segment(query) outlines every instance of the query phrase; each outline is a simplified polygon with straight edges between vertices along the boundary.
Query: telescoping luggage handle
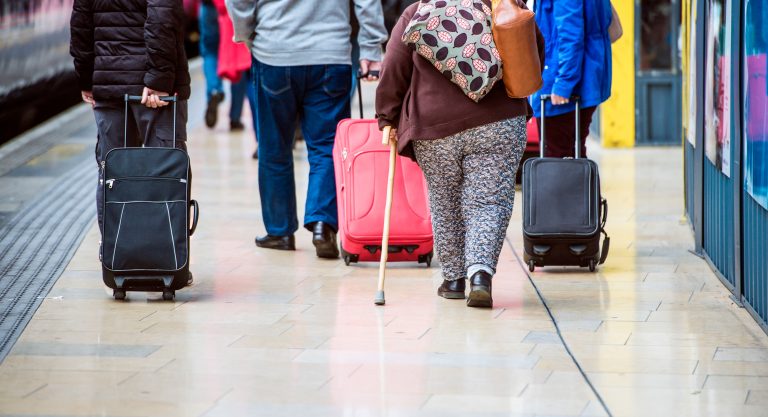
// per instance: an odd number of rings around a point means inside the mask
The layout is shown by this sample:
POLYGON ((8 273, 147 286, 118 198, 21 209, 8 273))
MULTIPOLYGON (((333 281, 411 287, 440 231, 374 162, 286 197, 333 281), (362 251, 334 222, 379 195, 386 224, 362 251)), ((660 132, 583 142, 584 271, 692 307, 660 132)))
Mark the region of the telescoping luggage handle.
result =
MULTIPOLYGON (((124 96, 125 105, 124 118, 124 147, 127 147, 127 132, 128 110, 128 106, 129 102, 141 102, 143 96, 137 96, 126 94, 124 96)), ((173 102, 173 148, 176 148, 176 130, 177 108, 177 101, 178 101, 176 96, 164 96, 159 98, 162 101, 169 102, 173 102)))
POLYGON ((362 98, 362 89, 360 80, 365 77, 369 75, 379 77, 380 71, 375 70, 371 70, 367 73, 362 73, 362 70, 358 70, 357 77, 357 87, 358 99, 360 118, 363 119, 364 117, 362 98))
MULTIPOLYGON (((139 102, 142 100, 142 96, 137 96, 126 94, 124 96, 125 107, 124 116, 124 147, 127 147, 127 129, 128 107, 129 102, 139 102)), ((177 103, 178 101, 176 96, 165 96, 160 98, 161 101, 169 102, 173 102, 173 123, 172 121, 173 129, 173 148, 176 149, 176 130, 177 108, 177 103)), ((196 200, 192 199, 190 203, 191 208, 194 210, 192 224, 189 231, 189 236, 193 235, 197 227, 199 214, 199 206, 196 200)))
MULTIPOLYGON (((581 149, 580 128, 581 121, 580 120, 580 96, 571 96, 569 99, 575 103, 575 133, 576 131, 575 140, 575 158, 577 159, 581 157, 580 153, 581 149)), ((540 103, 541 107, 540 130, 540 157, 545 158, 545 104, 547 100, 551 100, 551 94, 542 94, 540 103)))

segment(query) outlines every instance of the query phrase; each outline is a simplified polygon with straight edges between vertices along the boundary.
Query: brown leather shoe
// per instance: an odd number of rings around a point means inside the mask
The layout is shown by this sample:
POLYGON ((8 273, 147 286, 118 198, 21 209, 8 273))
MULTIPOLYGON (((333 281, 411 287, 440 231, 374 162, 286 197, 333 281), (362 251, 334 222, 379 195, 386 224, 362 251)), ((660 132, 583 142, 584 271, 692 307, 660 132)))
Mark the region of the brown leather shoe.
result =
POLYGON ((465 299, 465 285, 466 279, 462 279, 452 280, 444 280, 442 284, 438 289, 437 294, 442 297, 448 299, 465 299))
POLYGON ((256 246, 263 248, 281 250, 295 250, 295 239, 293 235, 285 236, 275 236, 267 235, 263 237, 256 237, 255 242, 256 246))
POLYGON ((313 237, 312 241, 316 249, 316 255, 321 258, 336 259, 339 257, 339 252, 336 237, 336 233, 331 226, 319 220, 310 226, 313 233, 313 237))
POLYGON ((492 276, 484 271, 477 271, 470 279, 470 291, 467 300, 467 306, 474 307, 480 307, 491 308, 493 305, 491 284, 492 276))

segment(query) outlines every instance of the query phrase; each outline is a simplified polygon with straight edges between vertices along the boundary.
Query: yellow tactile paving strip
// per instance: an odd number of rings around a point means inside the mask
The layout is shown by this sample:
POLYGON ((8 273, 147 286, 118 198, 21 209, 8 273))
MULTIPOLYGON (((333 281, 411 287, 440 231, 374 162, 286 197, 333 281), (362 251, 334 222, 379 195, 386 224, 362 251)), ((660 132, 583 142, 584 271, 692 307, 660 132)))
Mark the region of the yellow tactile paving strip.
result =
MULTIPOLYGON (((176 302, 162 302, 158 294, 129 293, 129 302, 115 302, 101 282, 97 253, 99 232, 94 227, 0 369, 0 415, 105 416, 599 416, 606 415, 559 342, 546 313, 512 251, 520 249, 520 197, 508 234, 515 247, 505 246, 494 285, 494 310, 467 309, 462 301, 438 299, 439 269, 406 264, 394 265, 388 277, 386 307, 374 307, 376 264, 344 266, 343 262, 316 259, 307 231, 299 231, 295 254, 256 249, 252 238, 262 233, 257 188, 257 162, 250 159, 253 145, 251 134, 193 128, 189 145, 195 172, 192 195, 201 202, 202 217, 191 251, 196 284, 178 292, 176 302)), ((533 276, 561 325, 565 339, 615 416, 768 416, 768 338, 744 311, 737 308, 704 262, 687 252, 692 243, 688 226, 680 222, 682 210, 680 157, 677 149, 593 151, 601 166, 604 191, 611 205, 609 223, 612 245, 609 261, 595 274, 577 270, 550 269, 533 276)), ((303 193, 308 169, 302 144, 296 151, 297 188, 303 193)))

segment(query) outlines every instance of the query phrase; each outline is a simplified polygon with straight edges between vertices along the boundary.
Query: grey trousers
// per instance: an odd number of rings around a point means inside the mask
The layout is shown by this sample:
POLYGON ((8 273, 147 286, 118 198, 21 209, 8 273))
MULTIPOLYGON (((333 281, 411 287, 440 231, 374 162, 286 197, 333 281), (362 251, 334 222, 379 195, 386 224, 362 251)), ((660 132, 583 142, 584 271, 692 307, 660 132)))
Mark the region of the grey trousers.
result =
POLYGON ((454 280, 465 278, 468 270, 484 269, 493 274, 496 268, 513 208, 515 189, 515 176, 526 142, 526 117, 520 116, 470 129, 442 139, 414 141, 413 145, 417 160, 425 175, 428 187, 435 242, 444 280, 454 280))
MULTIPOLYGON (((97 127, 97 141, 95 149, 96 160, 99 168, 99 182, 97 189, 96 198, 99 228, 103 231, 103 190, 102 186, 104 179, 103 162, 108 152, 114 148, 126 146, 131 147, 173 147, 173 103, 158 109, 148 108, 138 103, 129 103, 126 119, 125 105, 124 101, 98 101, 93 109, 97 127)), ((186 143, 187 101, 178 101, 177 105, 176 124, 176 147, 186 151, 186 143)))

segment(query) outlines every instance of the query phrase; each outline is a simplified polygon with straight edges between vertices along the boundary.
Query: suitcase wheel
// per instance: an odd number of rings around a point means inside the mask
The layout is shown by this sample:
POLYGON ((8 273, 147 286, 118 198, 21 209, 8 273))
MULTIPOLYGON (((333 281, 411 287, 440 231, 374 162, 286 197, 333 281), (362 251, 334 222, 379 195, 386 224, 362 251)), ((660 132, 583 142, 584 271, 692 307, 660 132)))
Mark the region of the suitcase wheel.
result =
POLYGON ((529 260, 528 263, 528 268, 531 273, 533 273, 535 270, 535 261, 533 260, 529 260))
POLYGON ((115 300, 125 300, 126 298, 126 291, 122 289, 114 289, 113 292, 113 296, 115 300))
POLYGON ((353 254, 350 253, 344 250, 343 246, 340 245, 340 249, 342 257, 342 258, 347 266, 348 266, 352 263, 357 263, 359 259, 359 255, 353 254))
POLYGON ((589 270, 590 272, 594 272, 596 269, 597 262, 593 259, 592 258, 589 262, 589 266, 588 264, 589 270))
POLYGON ((433 258, 433 251, 429 253, 424 255, 419 255, 418 259, 418 263, 425 263, 428 268, 431 267, 431 263, 433 258))
POLYGON ((170 301, 174 299, 175 297, 175 292, 174 290, 166 289, 163 292, 162 296, 163 300, 170 301))
POLYGON ((344 253, 343 255, 343 259, 345 263, 348 267, 351 263, 357 263, 359 259, 359 255, 344 253))

